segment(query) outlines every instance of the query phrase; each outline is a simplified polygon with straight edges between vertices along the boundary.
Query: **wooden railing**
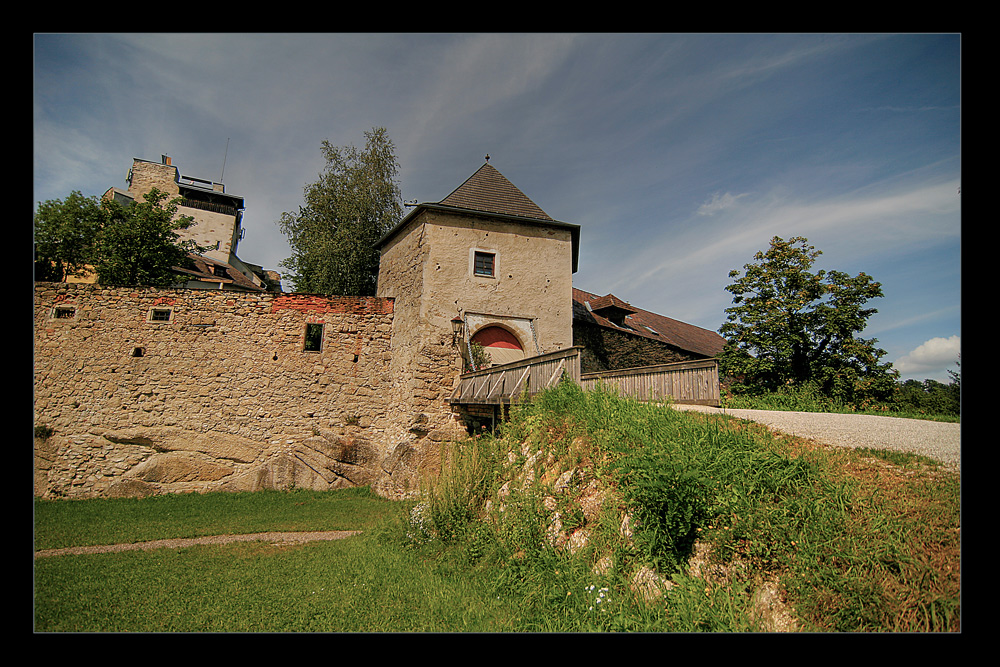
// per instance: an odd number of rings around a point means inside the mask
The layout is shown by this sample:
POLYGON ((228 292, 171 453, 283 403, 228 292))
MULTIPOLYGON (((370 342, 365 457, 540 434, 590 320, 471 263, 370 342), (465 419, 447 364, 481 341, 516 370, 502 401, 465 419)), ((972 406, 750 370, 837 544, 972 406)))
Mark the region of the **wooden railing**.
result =
POLYGON ((583 374, 579 383, 586 390, 592 389, 599 383, 615 389, 621 395, 644 401, 672 401, 678 403, 720 406, 720 389, 717 359, 700 360, 677 362, 652 366, 583 374))
POLYGON ((637 399, 718 406, 720 402, 718 371, 718 362, 714 359, 671 363, 654 366, 584 374, 580 374, 580 346, 567 349, 461 375, 458 384, 449 399, 450 403, 472 405, 495 405, 508 404, 526 391, 528 397, 559 382, 564 374, 587 390, 593 389, 599 382, 623 395, 637 399))
POLYGON ((493 405, 508 404, 526 391, 529 397, 546 388, 553 386, 560 381, 564 373, 576 383, 580 380, 580 347, 574 347, 461 375, 458 385, 449 399, 450 403, 493 405))

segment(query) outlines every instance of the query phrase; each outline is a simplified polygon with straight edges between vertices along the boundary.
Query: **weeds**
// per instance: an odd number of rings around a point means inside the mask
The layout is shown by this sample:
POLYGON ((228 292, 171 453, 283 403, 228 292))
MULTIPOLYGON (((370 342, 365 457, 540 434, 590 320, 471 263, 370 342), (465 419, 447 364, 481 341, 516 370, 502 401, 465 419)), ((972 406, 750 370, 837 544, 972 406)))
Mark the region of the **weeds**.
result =
MULTIPOLYGON (((504 496, 504 513, 480 495, 468 521, 477 525, 475 551, 490 554, 499 587, 511 591, 522 623, 557 604, 564 629, 580 628, 688 631, 744 631, 775 626, 755 610, 755 601, 767 587, 786 616, 794 608, 797 628, 822 631, 951 630, 958 629, 957 579, 957 549, 922 571, 908 555, 914 547, 913 511, 902 498, 885 499, 883 490, 858 478, 858 462, 877 458, 879 465, 914 478, 902 488, 918 492, 923 483, 933 483, 938 492, 950 477, 936 470, 939 483, 924 479, 933 462, 864 451, 826 451, 792 437, 775 438, 766 428, 732 419, 679 412, 622 398, 601 390, 585 393, 568 384, 516 408, 495 439, 480 442, 509 457, 510 465, 497 467, 496 490, 516 485, 519 491, 504 496), (581 518, 568 510, 573 491, 561 495, 538 481, 555 477, 545 469, 577 470, 582 478, 597 480, 610 492, 601 519, 581 518), (615 612, 579 621, 566 615, 574 591, 568 587, 561 598, 551 587, 554 571, 577 571, 587 592, 604 590, 604 597, 574 608, 573 614, 592 613, 614 598, 615 612), (671 581, 659 604, 637 595, 633 579, 641 568, 650 566, 671 581), (562 524, 590 533, 586 549, 573 553, 551 534, 552 519, 575 516, 562 524), (689 573, 694 552, 701 543, 712 561, 696 576, 689 573), (929 572, 945 573, 946 584, 937 593, 929 572), (527 486, 517 473, 536 480, 527 486), (546 506, 545 497, 563 498, 546 506)), ((957 487, 938 497, 947 510, 930 530, 938 535, 957 526, 957 487)), ((920 507, 930 510, 932 494, 921 494, 920 507)), ((448 549, 474 548, 457 539, 448 549)), ((555 620, 536 626, 551 630, 555 620)))

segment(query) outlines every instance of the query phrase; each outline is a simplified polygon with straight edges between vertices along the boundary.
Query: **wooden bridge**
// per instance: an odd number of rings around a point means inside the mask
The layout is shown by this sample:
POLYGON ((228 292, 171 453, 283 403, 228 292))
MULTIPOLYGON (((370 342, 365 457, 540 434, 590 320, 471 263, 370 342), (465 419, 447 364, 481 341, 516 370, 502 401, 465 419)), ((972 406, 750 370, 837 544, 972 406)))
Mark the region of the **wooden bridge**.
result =
POLYGON ((600 384, 613 388, 621 395, 645 401, 672 401, 676 403, 718 406, 720 402, 720 392, 717 359, 677 362, 652 366, 584 374, 580 373, 580 346, 460 375, 457 386, 448 400, 451 404, 462 405, 497 406, 508 405, 526 393, 529 397, 560 382, 564 376, 588 391, 600 384))

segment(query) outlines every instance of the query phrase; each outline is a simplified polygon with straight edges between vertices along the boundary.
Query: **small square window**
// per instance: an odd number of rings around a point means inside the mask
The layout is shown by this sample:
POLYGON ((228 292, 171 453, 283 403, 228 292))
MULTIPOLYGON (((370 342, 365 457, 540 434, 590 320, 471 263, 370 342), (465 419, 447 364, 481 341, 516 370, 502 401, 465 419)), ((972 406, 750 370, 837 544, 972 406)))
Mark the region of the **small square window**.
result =
POLYGON ((172 319, 172 309, 168 308, 152 308, 149 312, 148 321, 153 322, 170 322, 172 319))
POLYGON ((306 329, 304 343, 304 351, 318 352, 322 350, 323 328, 323 324, 308 323, 306 329))
POLYGON ((474 257, 474 275, 481 276, 493 277, 495 274, 495 254, 476 251, 474 257))
POLYGON ((73 319, 76 314, 76 308, 73 306, 58 306, 53 309, 52 318, 55 319, 73 319))

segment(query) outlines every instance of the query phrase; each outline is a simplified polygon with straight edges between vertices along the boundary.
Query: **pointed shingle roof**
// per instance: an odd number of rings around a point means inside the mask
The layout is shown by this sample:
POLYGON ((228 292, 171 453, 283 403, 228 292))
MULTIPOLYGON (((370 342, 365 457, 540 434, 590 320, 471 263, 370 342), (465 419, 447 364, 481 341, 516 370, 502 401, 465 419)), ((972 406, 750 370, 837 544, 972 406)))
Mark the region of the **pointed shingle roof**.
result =
POLYGON ((381 248, 424 211, 436 211, 450 213, 479 213, 494 216, 532 226, 554 227, 567 230, 571 233, 572 255, 572 272, 577 272, 579 252, 579 226, 554 220, 487 162, 441 202, 417 204, 408 214, 378 241, 377 247, 381 248))
POLYGON ((551 217, 493 167, 487 162, 439 204, 490 213, 552 221, 551 217))

